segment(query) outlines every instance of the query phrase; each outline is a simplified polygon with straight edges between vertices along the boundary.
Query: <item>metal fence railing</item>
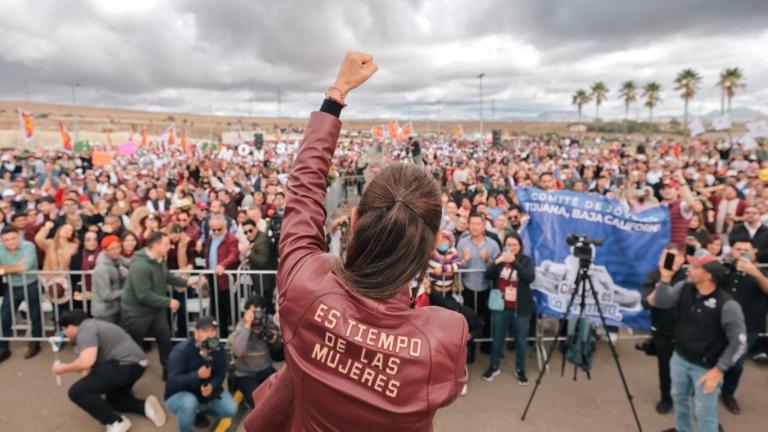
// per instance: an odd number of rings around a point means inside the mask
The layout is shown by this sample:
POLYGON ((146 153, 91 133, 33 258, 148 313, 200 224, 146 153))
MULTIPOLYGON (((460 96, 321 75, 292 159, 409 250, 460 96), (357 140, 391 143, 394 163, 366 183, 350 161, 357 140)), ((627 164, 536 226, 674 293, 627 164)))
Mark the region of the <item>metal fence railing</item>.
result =
MULTIPOLYGON (((17 341, 44 341, 57 332, 57 323, 62 313, 74 309, 92 310, 93 296, 90 285, 93 271, 33 271, 3 277, 3 290, 0 296, 0 316, 2 323, 0 330, 0 340, 17 341)), ((198 318, 205 315, 214 315, 220 320, 220 312, 228 313, 233 329, 241 316, 246 299, 255 294, 275 296, 277 290, 275 286, 276 271, 241 270, 227 271, 224 275, 229 290, 219 290, 219 279, 212 270, 186 270, 172 272, 185 278, 196 277, 206 280, 198 286, 178 289, 169 288, 168 295, 180 301, 180 308, 169 316, 173 340, 182 340, 190 335, 198 318), (226 309, 221 310, 216 306, 225 298, 221 296, 227 296, 226 309)))
MULTIPOLYGON (((0 316, 2 323, 0 330, 0 340, 17 341, 44 341, 57 332, 57 323, 61 313, 77 308, 91 311, 93 301, 90 288, 92 272, 80 271, 33 271, 14 275, 3 275, 3 290, 0 296, 0 316)), ((168 314, 173 340, 183 340, 191 334, 197 320, 200 316, 213 315, 222 323, 221 313, 227 313, 229 326, 233 329, 242 316, 245 301, 250 295, 259 294, 271 298, 271 304, 276 304, 277 291, 276 280, 276 271, 262 271, 239 269, 230 271, 218 277, 210 270, 194 270, 174 271, 173 273, 185 278, 193 277, 206 279, 207 284, 175 290, 169 289, 169 296, 178 299, 181 305, 178 311, 168 314), (229 285, 227 290, 219 290, 220 277, 229 285), (225 308, 218 307, 221 301, 225 301, 225 308)), ((546 360, 545 342, 553 341, 558 327, 557 323, 559 319, 535 314, 535 330, 527 341, 533 343, 539 368, 546 360)), ((480 292, 466 289, 459 285, 456 290, 461 290, 472 300, 474 313, 478 314, 482 300, 480 292)), ((484 272, 484 269, 459 269, 453 277, 460 279, 467 274, 484 272)), ((485 322, 490 330, 490 336, 475 338, 475 342, 491 342, 493 337, 493 327, 490 322, 485 322)), ((622 338, 631 340, 648 337, 648 332, 641 332, 636 335, 622 338)), ((513 341, 513 337, 507 337, 505 341, 513 341)), ((447 291, 442 295, 451 295, 447 291)))

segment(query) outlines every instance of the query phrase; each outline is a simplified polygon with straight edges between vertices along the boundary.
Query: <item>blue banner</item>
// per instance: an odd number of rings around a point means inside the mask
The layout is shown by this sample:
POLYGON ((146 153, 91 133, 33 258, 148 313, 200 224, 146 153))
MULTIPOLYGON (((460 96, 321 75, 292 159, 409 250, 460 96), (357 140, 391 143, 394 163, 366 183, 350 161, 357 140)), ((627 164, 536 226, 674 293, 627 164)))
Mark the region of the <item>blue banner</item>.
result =
MULTIPOLYGON (((589 271, 603 313, 609 325, 646 329, 650 327, 649 313, 641 306, 641 289, 647 273, 657 267, 660 255, 670 239, 669 214, 666 205, 631 214, 621 202, 601 195, 566 191, 548 192, 535 188, 518 188, 517 193, 521 205, 529 217, 521 233, 526 253, 534 258, 536 265, 536 278, 532 286, 539 313, 559 317, 564 314, 574 289, 580 259, 573 255, 573 249, 565 240, 571 234, 581 234, 604 241, 604 245, 596 247, 592 250, 593 262, 589 271)), ((584 314, 599 322, 598 310, 589 292, 584 314)), ((581 295, 578 295, 571 313, 579 313, 581 295)))

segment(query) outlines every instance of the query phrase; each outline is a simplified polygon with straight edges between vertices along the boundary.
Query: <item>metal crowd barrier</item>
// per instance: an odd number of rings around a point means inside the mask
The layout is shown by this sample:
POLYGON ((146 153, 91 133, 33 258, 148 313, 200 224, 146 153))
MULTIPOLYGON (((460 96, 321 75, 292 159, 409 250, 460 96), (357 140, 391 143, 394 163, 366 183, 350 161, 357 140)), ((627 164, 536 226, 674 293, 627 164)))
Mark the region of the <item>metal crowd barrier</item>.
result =
MULTIPOLYGON (((4 291, 1 300, 0 317, 3 323, 0 329, 0 340, 15 341, 46 341, 59 330, 57 324, 60 314, 76 308, 91 311, 92 298, 86 292, 93 271, 33 271, 20 274, 14 279, 11 274, 3 276, 4 291), (39 304, 40 312, 38 318, 43 336, 32 336, 34 313, 28 306, 33 303, 39 304), (56 284, 58 293, 52 293, 49 287, 56 284), (62 294, 58 300, 46 294, 62 294), (21 277, 22 286, 12 280, 21 277)), ((229 326, 233 331, 242 316, 244 304, 248 297, 257 293, 264 296, 272 295, 271 304, 277 303, 276 271, 262 271, 239 269, 224 272, 229 286, 228 291, 219 291, 218 278, 213 270, 179 270, 172 273, 185 278, 193 277, 204 278, 208 281, 208 287, 189 287, 175 290, 170 286, 168 295, 177 299, 181 305, 178 311, 168 314, 173 341, 185 340, 191 333, 198 318, 210 314, 222 323, 218 306, 224 292, 228 297, 229 326)), ((536 314, 534 335, 526 339, 534 344, 539 369, 546 360, 546 349, 543 342, 552 342, 555 337, 545 335, 547 329, 557 331, 557 318, 536 314)), ((453 277, 460 279, 463 274, 482 273, 485 269, 459 269, 453 277)), ((491 342, 493 338, 493 326, 488 321, 490 336, 473 339, 477 343, 491 342)), ((463 288, 463 291, 472 291, 475 313, 479 315, 478 292, 463 288)), ((648 338, 648 333, 634 336, 621 336, 622 340, 648 338)), ((513 337, 508 336, 504 342, 513 341, 513 337)), ((450 291, 442 295, 451 295, 450 291)))
MULTIPOLYGON (((31 271, 15 275, 4 275, 3 280, 4 288, 0 299, 0 318, 4 324, 0 328, 0 340, 13 341, 46 341, 58 331, 58 320, 62 313, 74 309, 82 309, 90 313, 92 306, 92 295, 88 288, 93 271, 31 271), (37 337, 32 334, 37 319, 43 335, 37 337), (39 312, 29 306, 37 303, 39 312), (21 283, 13 281, 21 277, 21 283)), ((235 327, 242 315, 244 305, 248 297, 257 293, 263 295, 271 289, 276 297, 277 288, 271 286, 271 278, 276 279, 276 271, 261 271, 240 269, 224 272, 229 286, 229 291, 218 291, 219 279, 212 270, 181 270, 171 272, 185 278, 193 277, 205 278, 208 286, 175 289, 171 286, 168 291, 169 297, 178 299, 181 305, 178 311, 169 314, 171 333, 174 341, 181 341, 190 335, 199 316, 211 315, 221 322, 217 305, 225 292, 228 297, 228 310, 231 329, 235 327)))

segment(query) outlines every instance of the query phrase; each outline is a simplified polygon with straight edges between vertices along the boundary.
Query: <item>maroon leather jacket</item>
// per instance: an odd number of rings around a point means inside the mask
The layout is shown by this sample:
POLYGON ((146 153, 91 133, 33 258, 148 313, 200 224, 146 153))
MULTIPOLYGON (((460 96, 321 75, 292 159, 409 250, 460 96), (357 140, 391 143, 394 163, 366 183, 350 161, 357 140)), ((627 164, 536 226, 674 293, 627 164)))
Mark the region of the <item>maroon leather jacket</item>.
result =
MULTIPOLYGON (((227 231, 223 240, 217 249, 217 265, 221 265, 226 270, 235 270, 239 265, 239 253, 237 237, 227 231)), ((219 291, 229 291, 229 277, 226 275, 216 276, 217 279, 216 284, 219 291)), ((210 265, 209 258, 210 247, 212 242, 212 237, 210 234, 205 241, 203 252, 206 262, 206 267, 213 271, 210 265)))
POLYGON ((408 286, 391 299, 380 301, 362 296, 345 285, 332 271, 335 258, 325 252, 324 224, 325 220, 326 177, 342 124, 334 115, 315 111, 311 116, 287 186, 288 194, 280 246, 281 259, 278 271, 280 325, 284 334, 287 365, 254 392, 255 409, 246 420, 246 430, 250 432, 265 431, 431 431, 435 411, 455 400, 467 379, 466 359, 467 323, 460 314, 438 307, 410 309, 408 286))

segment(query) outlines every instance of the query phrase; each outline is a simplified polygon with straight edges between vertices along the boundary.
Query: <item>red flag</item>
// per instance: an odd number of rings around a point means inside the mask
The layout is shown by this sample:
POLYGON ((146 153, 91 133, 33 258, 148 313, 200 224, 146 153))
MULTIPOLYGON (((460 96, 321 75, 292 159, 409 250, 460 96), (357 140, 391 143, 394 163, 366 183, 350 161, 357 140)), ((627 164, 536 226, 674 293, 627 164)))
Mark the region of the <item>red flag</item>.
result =
POLYGON ((63 123, 59 122, 60 129, 60 133, 63 146, 66 150, 73 150, 72 142, 71 137, 66 129, 66 128, 63 123))

